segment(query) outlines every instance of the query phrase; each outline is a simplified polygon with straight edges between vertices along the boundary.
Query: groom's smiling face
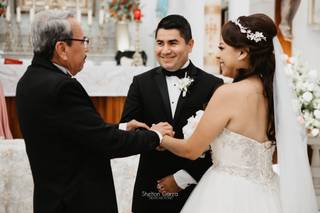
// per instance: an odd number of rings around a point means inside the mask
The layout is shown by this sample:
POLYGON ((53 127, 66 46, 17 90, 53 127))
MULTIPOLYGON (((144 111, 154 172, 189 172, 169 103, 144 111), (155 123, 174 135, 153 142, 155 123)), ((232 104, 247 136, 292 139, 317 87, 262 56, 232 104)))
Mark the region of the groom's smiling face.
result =
POLYGON ((158 30, 156 38, 156 44, 155 51, 157 59, 160 65, 164 68, 169 71, 175 71, 179 69, 187 62, 189 53, 191 53, 193 45, 193 41, 192 39, 187 43, 184 38, 180 35, 180 32, 176 29, 162 29, 162 28, 158 30))

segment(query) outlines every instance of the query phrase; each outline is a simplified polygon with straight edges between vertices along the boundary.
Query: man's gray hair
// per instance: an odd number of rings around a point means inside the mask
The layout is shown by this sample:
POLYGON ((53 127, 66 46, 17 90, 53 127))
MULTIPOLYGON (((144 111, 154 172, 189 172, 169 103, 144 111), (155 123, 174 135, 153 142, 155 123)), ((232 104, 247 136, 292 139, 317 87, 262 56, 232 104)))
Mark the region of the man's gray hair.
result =
MULTIPOLYGON (((75 16, 72 12, 59 10, 45 10, 37 13, 31 27, 31 37, 34 50, 34 53, 45 57, 52 60, 54 49, 55 49, 55 45, 57 41, 62 41, 67 39, 71 39, 73 37, 71 23, 67 20, 75 16)), ((65 41, 69 44, 71 44, 71 41, 65 41)))

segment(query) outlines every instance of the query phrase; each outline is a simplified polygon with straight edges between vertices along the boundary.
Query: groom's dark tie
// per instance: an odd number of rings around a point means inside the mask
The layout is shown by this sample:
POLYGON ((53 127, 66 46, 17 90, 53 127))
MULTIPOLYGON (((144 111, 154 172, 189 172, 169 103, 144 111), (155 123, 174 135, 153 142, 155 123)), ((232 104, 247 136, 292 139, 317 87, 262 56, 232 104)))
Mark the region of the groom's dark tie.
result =
POLYGON ((187 70, 185 67, 184 69, 180 69, 175 71, 168 71, 164 69, 162 69, 162 70, 166 77, 167 76, 175 76, 179 78, 184 78, 187 71, 187 70))

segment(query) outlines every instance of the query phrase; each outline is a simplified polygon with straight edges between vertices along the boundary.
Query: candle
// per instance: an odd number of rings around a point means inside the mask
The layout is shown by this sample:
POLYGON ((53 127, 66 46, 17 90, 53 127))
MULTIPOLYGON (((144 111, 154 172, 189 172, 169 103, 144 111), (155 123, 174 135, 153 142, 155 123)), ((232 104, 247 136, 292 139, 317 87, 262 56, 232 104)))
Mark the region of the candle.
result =
POLYGON ((29 10, 30 14, 30 21, 32 24, 34 17, 34 12, 35 14, 34 8, 30 8, 30 12, 29 10))
POLYGON ((20 6, 17 6, 16 11, 16 19, 17 23, 20 23, 21 21, 21 10, 20 6))
POLYGON ((11 20, 11 14, 10 5, 8 5, 6 9, 6 20, 9 21, 11 20))
POLYGON ((104 21, 104 12, 103 8, 100 8, 99 15, 99 25, 103 25, 104 21))
POLYGON ((82 19, 81 15, 81 12, 79 8, 77 8, 76 16, 79 23, 81 23, 81 17, 82 19))
POLYGON ((34 19, 35 13, 36 4, 35 6, 35 0, 32 0, 32 8, 30 8, 30 22, 32 23, 34 19))
POLYGON ((77 0, 76 3, 76 17, 79 23, 81 23, 81 12, 79 2, 79 0, 77 0))
POLYGON ((88 12, 88 25, 91 26, 92 24, 92 9, 89 9, 88 12))

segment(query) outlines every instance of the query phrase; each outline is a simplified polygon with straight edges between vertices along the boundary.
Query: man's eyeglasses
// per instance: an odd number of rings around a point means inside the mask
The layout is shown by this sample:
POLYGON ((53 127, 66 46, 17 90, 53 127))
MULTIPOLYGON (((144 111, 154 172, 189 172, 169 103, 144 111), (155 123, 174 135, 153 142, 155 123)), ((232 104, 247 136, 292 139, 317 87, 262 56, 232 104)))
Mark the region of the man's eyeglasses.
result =
POLYGON ((85 48, 88 48, 89 43, 89 39, 87 37, 83 37, 83 39, 70 38, 63 40, 66 41, 71 41, 69 40, 74 41, 81 41, 84 45, 85 48))

